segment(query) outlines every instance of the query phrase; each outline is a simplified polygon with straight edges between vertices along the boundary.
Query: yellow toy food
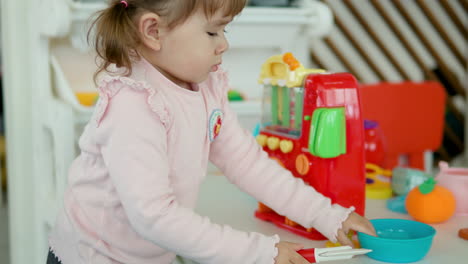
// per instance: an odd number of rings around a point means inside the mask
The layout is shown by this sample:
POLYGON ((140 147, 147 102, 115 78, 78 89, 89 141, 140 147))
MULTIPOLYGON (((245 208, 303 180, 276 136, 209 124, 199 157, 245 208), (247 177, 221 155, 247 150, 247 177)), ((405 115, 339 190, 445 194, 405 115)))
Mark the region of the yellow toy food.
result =
POLYGON ((384 169, 374 164, 370 163, 365 163, 366 173, 366 198, 375 199, 388 199, 392 197, 392 189, 390 184, 392 175, 392 171, 384 169))
POLYGON ((96 92, 76 92, 75 94, 77 98, 77 99, 81 105, 87 106, 89 107, 94 106, 99 96, 100 95, 96 92))
POLYGON ((436 184, 436 181, 432 178, 430 178, 422 184, 412 189, 408 194, 406 201, 406 209, 411 216, 418 221, 430 224, 431 223, 437 223, 446 221, 454 215, 456 202, 453 194, 447 189, 436 184))

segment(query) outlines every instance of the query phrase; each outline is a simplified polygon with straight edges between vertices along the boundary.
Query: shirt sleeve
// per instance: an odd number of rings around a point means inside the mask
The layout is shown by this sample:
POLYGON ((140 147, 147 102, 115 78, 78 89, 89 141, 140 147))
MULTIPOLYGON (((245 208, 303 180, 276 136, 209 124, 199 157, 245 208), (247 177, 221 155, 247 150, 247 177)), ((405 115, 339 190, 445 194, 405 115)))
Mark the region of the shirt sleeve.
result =
POLYGON ((123 207, 133 228, 139 235, 161 247, 201 263, 213 264, 226 263, 231 264, 246 263, 273 264, 276 253, 273 249, 279 239, 277 236, 269 237, 256 233, 240 232, 229 227, 212 223, 208 218, 198 215, 191 209, 185 208, 179 204, 171 187, 171 181, 169 176, 168 157, 167 131, 166 127, 152 107, 148 106, 148 95, 146 91, 137 91, 129 87, 123 88, 108 101, 107 109, 99 125, 103 138, 101 148, 104 161, 123 207))
POLYGON ((305 184, 302 179, 293 176, 290 172, 268 157, 267 153, 262 150, 251 133, 241 127, 236 115, 230 107, 227 98, 227 78, 225 74, 220 76, 219 85, 223 85, 222 106, 224 114, 223 124, 219 135, 211 145, 210 159, 224 174, 231 182, 278 213, 285 216, 307 228, 314 227, 329 239, 335 243, 338 230, 353 208, 346 209, 337 204, 332 204, 330 199, 317 192, 314 188, 305 184))

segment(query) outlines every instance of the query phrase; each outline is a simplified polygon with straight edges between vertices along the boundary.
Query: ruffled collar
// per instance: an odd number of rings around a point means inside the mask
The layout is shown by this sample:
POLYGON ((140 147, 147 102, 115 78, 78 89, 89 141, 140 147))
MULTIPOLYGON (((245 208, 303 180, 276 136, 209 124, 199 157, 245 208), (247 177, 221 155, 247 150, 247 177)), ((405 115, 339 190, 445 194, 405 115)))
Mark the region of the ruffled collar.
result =
POLYGON ((143 59, 133 65, 132 72, 128 77, 124 76, 124 71, 114 65, 109 68, 109 73, 103 75, 98 82, 99 100, 96 106, 96 111, 95 122, 97 127, 104 117, 110 100, 114 96, 124 87, 128 87, 132 89, 146 91, 148 95, 147 102, 151 110, 158 115, 162 123, 167 127, 170 125, 169 111, 165 102, 164 93, 160 92, 163 87, 167 86, 171 89, 183 89, 176 85, 159 72, 150 64, 145 60, 143 59))

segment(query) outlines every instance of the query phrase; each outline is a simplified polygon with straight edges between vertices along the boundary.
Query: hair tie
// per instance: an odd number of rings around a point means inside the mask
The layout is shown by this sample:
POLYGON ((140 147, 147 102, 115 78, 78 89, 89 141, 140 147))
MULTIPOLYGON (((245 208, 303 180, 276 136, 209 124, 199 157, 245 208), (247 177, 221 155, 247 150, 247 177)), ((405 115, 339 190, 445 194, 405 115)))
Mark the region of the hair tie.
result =
POLYGON ((121 0, 120 3, 124 5, 124 8, 127 8, 128 6, 128 5, 127 1, 123 0, 121 0))

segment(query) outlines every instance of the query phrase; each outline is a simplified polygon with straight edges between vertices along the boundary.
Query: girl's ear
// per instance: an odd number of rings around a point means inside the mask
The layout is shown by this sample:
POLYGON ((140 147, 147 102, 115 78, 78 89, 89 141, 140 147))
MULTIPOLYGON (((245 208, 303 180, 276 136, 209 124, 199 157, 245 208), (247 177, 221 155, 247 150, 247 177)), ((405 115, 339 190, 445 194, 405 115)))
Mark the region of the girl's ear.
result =
POLYGON ((161 25, 161 17, 154 13, 144 13, 140 18, 138 24, 138 28, 140 33, 142 37, 142 44, 151 49, 156 51, 160 50, 161 46, 159 32, 161 25))

